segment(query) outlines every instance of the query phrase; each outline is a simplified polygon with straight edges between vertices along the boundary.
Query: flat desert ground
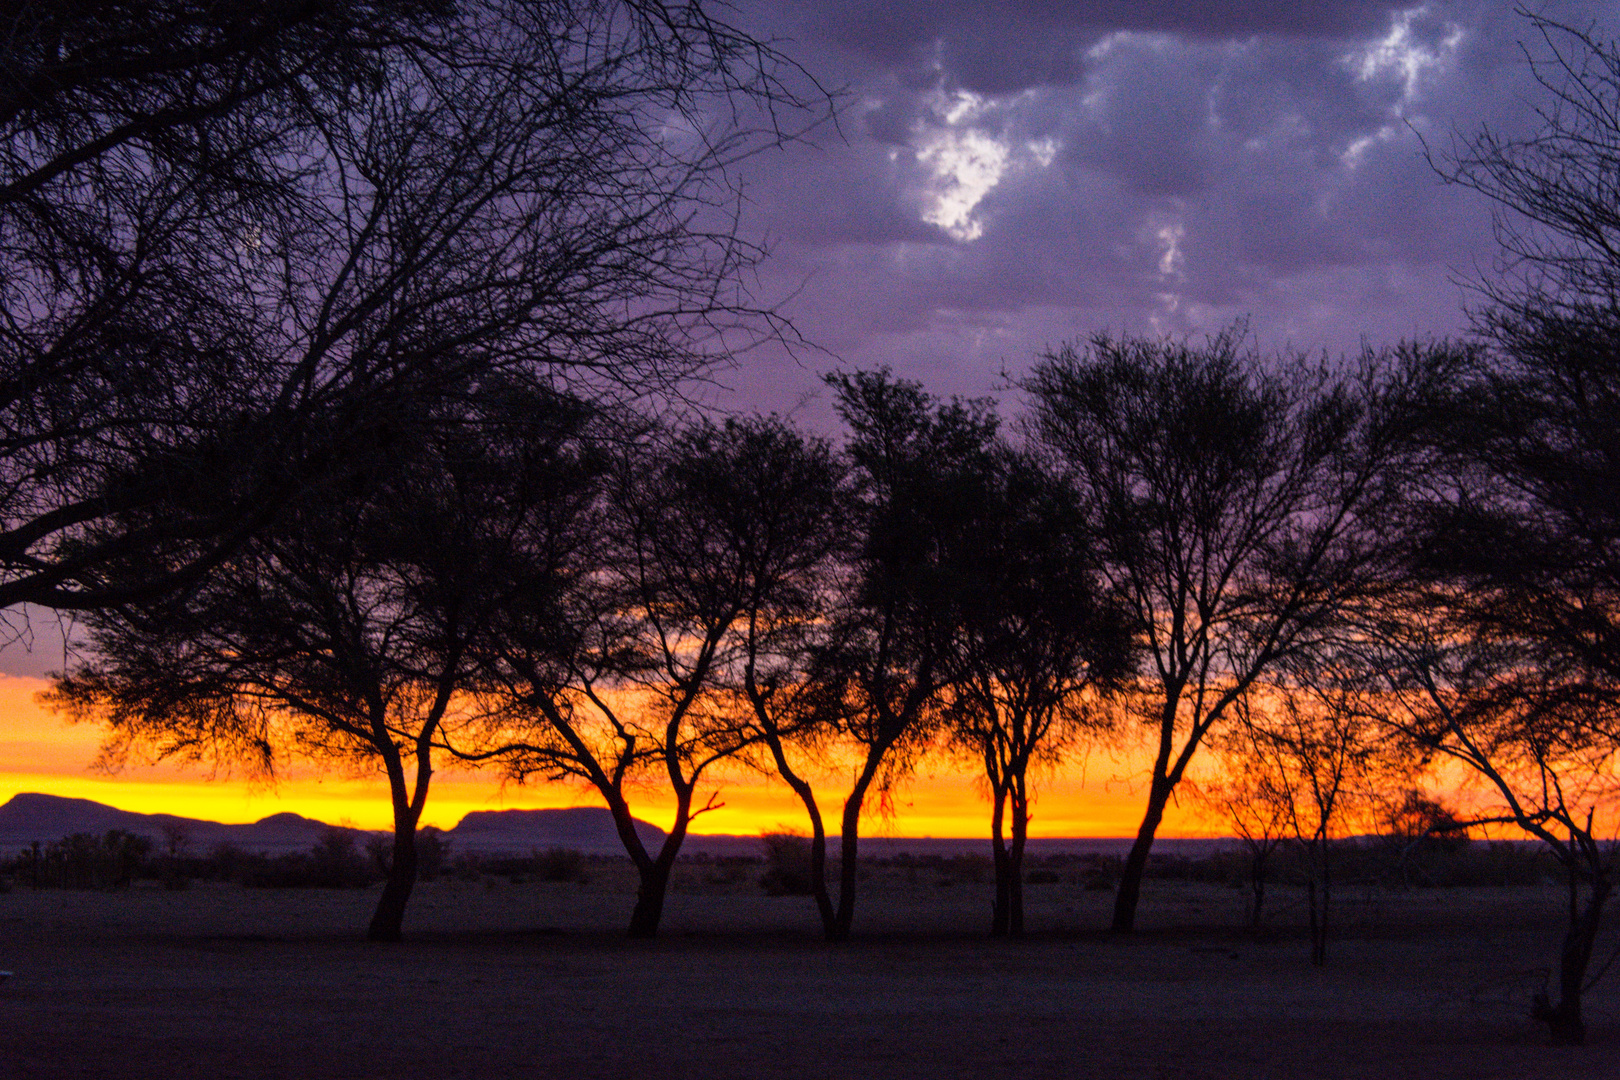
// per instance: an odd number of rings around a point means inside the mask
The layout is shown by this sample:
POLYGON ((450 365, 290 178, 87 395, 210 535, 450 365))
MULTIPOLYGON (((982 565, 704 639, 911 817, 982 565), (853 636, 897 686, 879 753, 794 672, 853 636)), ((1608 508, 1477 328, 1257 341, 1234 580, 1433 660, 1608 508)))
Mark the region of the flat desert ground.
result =
POLYGON ((594 863, 588 884, 441 880, 418 887, 402 946, 367 945, 361 938, 375 890, 256 890, 201 883, 181 892, 139 887, 115 893, 17 889, 0 896, 0 967, 15 973, 0 989, 0 1077, 541 1077, 666 1078, 1243 1077, 1620 1078, 1620 965, 1589 996, 1587 1047, 1554 1048, 1526 1014, 1533 985, 1556 951, 1561 891, 1557 887, 1392 891, 1346 887, 1339 896, 1339 928, 1325 969, 1309 966, 1297 890, 1274 886, 1272 928, 1258 939, 1242 931, 1242 892, 1221 886, 1149 881, 1138 934, 1121 938, 1104 933, 1112 895, 1063 884, 1030 886, 1030 937, 1017 943, 986 939, 989 885, 890 868, 865 881, 854 941, 823 944, 808 899, 764 896, 750 880, 723 882, 701 865, 682 868, 658 941, 632 943, 621 934, 634 891, 626 863, 594 863))

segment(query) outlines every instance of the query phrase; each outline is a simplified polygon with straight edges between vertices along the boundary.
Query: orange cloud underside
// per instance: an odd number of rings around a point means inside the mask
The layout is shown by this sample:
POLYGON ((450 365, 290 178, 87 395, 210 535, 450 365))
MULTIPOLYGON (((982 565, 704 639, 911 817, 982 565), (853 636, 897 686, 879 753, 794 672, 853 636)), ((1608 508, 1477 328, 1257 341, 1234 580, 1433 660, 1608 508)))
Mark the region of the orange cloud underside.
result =
MULTIPOLYGON (((235 777, 211 777, 204 771, 163 764, 132 766, 114 775, 91 771, 101 733, 94 725, 72 725, 35 702, 45 680, 0 676, 0 802, 26 791, 85 798, 141 813, 168 813, 227 822, 248 822, 283 811, 374 830, 391 826, 387 787, 381 776, 351 776, 300 765, 289 769, 273 788, 235 777)), ((1143 808, 1142 785, 1129 782, 1144 770, 1129 757, 1114 761, 1095 755, 1086 764, 1042 780, 1030 830, 1037 837, 1122 836, 1134 834, 1143 808)), ((862 831, 872 835, 974 837, 988 835, 988 801, 970 774, 932 767, 894 794, 891 816, 880 816, 873 804, 862 831)), ((436 775, 423 823, 452 828, 468 811, 601 805, 594 792, 582 786, 504 783, 492 772, 445 769, 436 775)), ((718 778, 713 787, 722 806, 697 818, 692 832, 752 834, 781 827, 806 828, 803 807, 785 786, 737 769, 718 778)), ((1171 807, 1160 836, 1209 836, 1224 831, 1193 807, 1171 807)), ((630 797, 637 816, 663 827, 670 825, 674 800, 651 784, 630 797)), ((844 790, 830 777, 821 804, 829 830, 834 832, 844 790)))

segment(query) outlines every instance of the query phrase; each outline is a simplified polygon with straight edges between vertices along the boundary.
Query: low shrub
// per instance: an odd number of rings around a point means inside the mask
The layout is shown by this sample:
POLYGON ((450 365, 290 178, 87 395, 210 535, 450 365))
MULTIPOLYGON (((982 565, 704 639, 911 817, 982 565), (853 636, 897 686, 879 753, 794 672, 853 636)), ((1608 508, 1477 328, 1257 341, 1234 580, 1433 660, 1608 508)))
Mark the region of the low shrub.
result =
POLYGON ((811 872, 811 840, 803 835, 785 832, 763 833, 761 837, 766 868, 759 880, 760 887, 770 896, 808 896, 812 893, 811 872))
POLYGON ((381 877, 374 862, 358 851, 352 834, 335 829, 325 833, 308 852, 269 857, 247 855, 243 861, 241 883, 250 887, 273 888, 357 888, 371 884, 381 877))
POLYGON ((543 852, 534 853, 532 857, 533 874, 538 880, 548 882, 562 882, 587 883, 589 879, 585 869, 585 856, 577 850, 554 846, 543 852))

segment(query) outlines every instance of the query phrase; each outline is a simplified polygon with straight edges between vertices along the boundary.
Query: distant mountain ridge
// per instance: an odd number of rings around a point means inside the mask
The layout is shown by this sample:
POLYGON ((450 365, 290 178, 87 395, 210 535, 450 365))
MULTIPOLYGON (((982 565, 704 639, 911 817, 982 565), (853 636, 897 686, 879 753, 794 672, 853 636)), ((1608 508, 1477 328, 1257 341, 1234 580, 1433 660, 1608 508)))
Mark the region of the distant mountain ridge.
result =
MULTIPOLYGON (((471 811, 447 834, 461 851, 509 846, 517 850, 557 846, 592 853, 622 854, 624 849, 610 812, 604 808, 581 807, 577 808, 488 811, 471 811)), ((644 845, 653 852, 665 841, 666 831, 635 818, 635 831, 644 845)))
MULTIPOLYGON (((104 833, 114 828, 148 836, 159 849, 166 845, 169 830, 177 830, 189 851, 201 854, 224 842, 246 850, 277 854, 308 849, 332 829, 353 834, 357 841, 372 834, 363 830, 331 825, 290 812, 277 813, 250 824, 228 824, 167 814, 145 814, 122 810, 87 799, 61 797, 38 793, 19 793, 0 807, 0 850, 8 854, 35 841, 49 843, 75 833, 104 833)), ((474 811, 444 835, 452 842, 451 852, 524 854, 553 847, 571 848, 589 854, 622 854, 624 848, 607 809, 586 807, 549 810, 474 811)), ((661 844, 666 833, 652 824, 636 820, 637 834, 651 847, 661 844)))
MULTIPOLYGON (((166 844, 165 824, 183 827, 188 851, 201 854, 222 843, 271 854, 308 850, 330 829, 353 832, 357 840, 375 834, 328 824, 293 813, 277 813, 252 824, 226 824, 165 814, 139 814, 88 800, 25 792, 0 805, 0 855, 10 855, 36 840, 47 844, 76 832, 102 833, 115 828, 149 836, 158 847, 166 844)), ((595 855, 619 856, 626 853, 608 810, 592 806, 566 809, 471 811, 452 829, 445 832, 453 853, 525 855, 557 846, 595 855)), ((947 857, 989 853, 988 838, 954 838, 867 836, 860 841, 863 857, 891 858, 901 854, 947 857)), ((1131 837, 1094 838, 1031 838, 1027 852, 1036 857, 1066 854, 1125 855, 1133 841, 1131 837)), ((682 856, 731 857, 759 856, 762 851, 758 835, 688 834, 681 848, 682 856)), ((1183 839, 1162 837, 1155 843, 1155 853, 1196 858, 1241 844, 1230 838, 1183 839)), ((655 825, 636 819, 637 834, 654 853, 667 835, 655 825)))

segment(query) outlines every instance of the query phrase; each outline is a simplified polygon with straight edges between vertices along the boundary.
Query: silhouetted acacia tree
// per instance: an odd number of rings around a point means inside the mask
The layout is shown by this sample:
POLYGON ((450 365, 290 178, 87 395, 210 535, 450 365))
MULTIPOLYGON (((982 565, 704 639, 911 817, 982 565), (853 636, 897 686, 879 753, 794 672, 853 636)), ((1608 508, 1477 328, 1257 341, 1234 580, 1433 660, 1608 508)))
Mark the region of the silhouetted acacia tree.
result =
POLYGON ((1620 49, 1597 33, 1520 9, 1540 41, 1525 50, 1542 92, 1535 129, 1521 138, 1486 129, 1458 139, 1438 168, 1448 180, 1479 190, 1497 204, 1498 273, 1476 283, 1484 301, 1475 323, 1491 347, 1474 352, 1466 380, 1435 407, 1444 422, 1432 444, 1449 473, 1423 506, 1429 517, 1415 572, 1432 582, 1446 622, 1405 631, 1408 677, 1425 693, 1440 750, 1475 768, 1501 794, 1513 820, 1552 845, 1571 874, 1570 926, 1561 963, 1559 1000, 1538 1003, 1537 1013, 1560 1042, 1583 1040, 1580 999, 1598 919, 1613 885, 1613 873, 1592 833, 1593 777, 1602 774, 1617 745, 1611 719, 1620 662, 1620 237, 1613 192, 1620 165, 1620 49))
POLYGON ((110 727, 102 758, 115 766, 133 753, 221 764, 240 763, 269 776, 283 757, 348 760, 381 768, 388 780, 395 829, 387 879, 368 932, 372 940, 397 941, 418 867, 416 831, 429 792, 435 751, 455 737, 478 738, 483 728, 464 712, 477 668, 477 644, 497 612, 509 604, 507 568, 515 538, 548 531, 580 468, 578 442, 587 412, 568 400, 508 388, 485 388, 460 415, 424 418, 413 442, 351 474, 347 499, 299 502, 221 563, 201 585, 156 601, 93 612, 85 618, 94 659, 56 681, 54 705, 110 727))
POLYGON ((261 519, 262 507, 299 475, 304 456, 283 417, 264 417, 278 377, 257 345, 261 310, 240 271, 243 241, 261 224, 301 216, 303 154, 310 129, 383 74, 387 45, 427 29, 438 5, 419 3, 272 4, 106 3, 13 5, 0 55, 0 283, 0 468, 6 480, 0 506, 0 606, 26 600, 61 607, 92 607, 129 597, 152 585, 170 584, 176 565, 205 563, 261 519), (279 476, 256 470, 266 452, 282 458, 279 476), (99 577, 111 563, 122 586, 114 592, 99 577), (144 580, 129 573, 141 558, 150 563, 144 580), (123 517, 163 502, 165 513, 123 517))
MULTIPOLYGON (((841 813, 839 883, 836 905, 825 887, 815 895, 829 940, 848 938, 855 911, 860 818, 873 790, 885 798, 937 736, 944 722, 944 692, 948 683, 947 654, 958 644, 961 604, 973 527, 983 512, 994 473, 996 418, 984 402, 938 402, 916 385, 881 371, 832 375, 838 410, 851 431, 846 450, 854 543, 840 596, 825 638, 800 672, 813 692, 803 701, 804 735, 834 752, 852 747, 859 760, 841 813)), ((812 843, 826 834, 820 807, 803 773, 786 769, 786 757, 777 754, 777 766, 805 804, 812 821, 812 843)))
POLYGON ((961 557, 951 568, 960 578, 955 601, 959 638, 942 660, 951 685, 947 708, 952 739, 983 764, 992 804, 992 845, 996 884, 991 933, 997 936, 1021 936, 1024 926, 1022 884, 1031 797, 1029 771, 1032 762, 1054 763, 1083 730, 1103 728, 1109 715, 1083 696, 1115 685, 1132 671, 1134 644, 1126 615, 1108 592, 1090 552, 1093 534, 1071 492, 1035 458, 1002 445, 979 461, 989 472, 976 481, 976 507, 960 538, 961 557))
POLYGON ((350 460, 394 436, 388 416, 422 397, 456 390, 468 374, 510 367, 600 390, 645 392, 712 362, 733 340, 786 329, 742 287, 763 250, 737 230, 736 167, 750 152, 794 136, 828 99, 770 46, 715 18, 701 5, 618 0, 382 0, 315 4, 99 1, 14 6, 0 60, 0 602, 94 609, 193 581, 307 486, 340 477, 350 460))
POLYGON ((1268 867, 1272 856, 1288 837, 1289 794, 1281 789, 1262 758, 1253 753, 1246 726, 1240 724, 1211 736, 1219 779, 1194 783, 1194 796, 1220 814, 1238 836, 1249 856, 1250 898, 1247 911, 1250 929, 1258 931, 1263 925, 1268 867))
POLYGON ((342 0, 321 4, 293 4, 248 0, 227 6, 179 0, 82 0, 69 4, 21 1, 8 10, 8 34, 0 59, 0 123, 30 137, 6 145, 7 184, 0 198, 48 229, 66 229, 71 219, 38 193, 90 161, 119 166, 106 158, 121 148, 135 148, 168 168, 193 174, 197 183, 240 195, 273 168, 261 139, 276 132, 275 121, 309 118, 311 109, 336 106, 333 96, 372 83, 384 74, 384 52, 422 33, 455 10, 442 0, 342 0))
POLYGON ((1537 996, 1533 1013, 1560 1043, 1583 1043, 1582 995, 1603 972, 1590 972, 1603 910, 1614 889, 1617 869, 1614 848, 1600 837, 1597 811, 1613 803, 1620 746, 1620 698, 1611 675, 1574 662, 1541 640, 1507 637, 1472 623, 1470 606, 1450 587, 1419 591, 1368 626, 1359 646, 1367 678, 1366 715, 1392 727, 1422 750, 1471 770, 1499 801, 1494 809, 1461 824, 1512 824, 1546 843, 1568 874, 1567 926, 1560 955, 1555 998, 1552 986, 1537 996))
POLYGON ((1476 283, 1486 302, 1474 315, 1490 347, 1477 350, 1454 392, 1435 400, 1438 432, 1433 444, 1444 463, 1449 484, 1432 492, 1429 569, 1447 574, 1470 600, 1470 619, 1505 635, 1540 640, 1571 659, 1620 675, 1620 480, 1620 224, 1613 199, 1614 177, 1620 174, 1620 49, 1587 32, 1526 12, 1543 45, 1526 53, 1545 93, 1538 130, 1520 139, 1484 129, 1454 147, 1450 162, 1436 165, 1448 179, 1477 189, 1497 202, 1498 275, 1476 283))
MULTIPOLYGON (((1541 90, 1534 130, 1522 137, 1485 127, 1470 135, 1458 135, 1448 151, 1429 157, 1442 179, 1481 192, 1495 203, 1494 225, 1499 251, 1495 273, 1472 283, 1486 302, 1476 313, 1478 329, 1526 362, 1536 362, 1536 354, 1573 334, 1601 338, 1612 335, 1620 312, 1620 221, 1612 191, 1620 166, 1620 49, 1593 25, 1582 28, 1525 7, 1516 9, 1539 41, 1523 48, 1530 71, 1541 90)), ((1538 358, 1551 365, 1549 390, 1566 387, 1570 371, 1560 378, 1555 355, 1538 358)))
POLYGON ((1389 573, 1389 545, 1378 520, 1406 480, 1397 467, 1409 452, 1412 418, 1409 400, 1447 371, 1448 350, 1409 347, 1387 356, 1368 355, 1350 377, 1332 378, 1294 358, 1263 359, 1244 348, 1239 327, 1196 345, 1171 341, 1095 338, 1087 348, 1065 347, 1044 357, 1025 385, 1034 400, 1036 434, 1069 466, 1085 512, 1099 529, 1101 564, 1108 583, 1128 604, 1151 661, 1144 716, 1153 732, 1154 753, 1145 816, 1125 863, 1112 922, 1116 931, 1131 931, 1149 851, 1169 799, 1204 740, 1269 668, 1306 646, 1342 605, 1389 573))
POLYGON ((1373 792, 1400 764, 1392 750, 1402 744, 1387 738, 1387 731, 1358 708, 1355 694, 1303 666, 1307 669, 1303 682, 1262 687, 1243 711, 1243 736, 1256 769, 1264 778, 1261 795, 1280 815, 1285 828, 1302 853, 1312 965, 1325 966, 1331 917, 1334 841, 1345 834, 1347 818, 1372 804, 1373 792))
POLYGON ((674 862, 693 819, 719 804, 714 792, 699 806, 697 795, 712 767, 743 752, 759 735, 749 712, 736 706, 736 684, 758 679, 761 652, 795 612, 819 601, 805 594, 807 570, 838 537, 818 531, 838 472, 827 447, 771 417, 716 423, 700 419, 672 433, 656 431, 630 448, 602 486, 593 552, 565 617, 568 637, 559 651, 554 613, 515 607, 500 628, 499 657, 507 676, 502 711, 515 733, 501 753, 513 775, 585 780, 604 798, 641 880, 630 935, 651 938, 657 930, 674 862), (656 777, 675 797, 675 818, 659 851, 649 851, 633 828, 631 787, 656 777))
MULTIPOLYGON (((723 687, 744 719, 752 749, 747 759, 784 780, 805 807, 812 831, 805 844, 805 887, 816 904, 826 935, 837 936, 837 916, 827 882, 827 832, 810 777, 826 765, 826 755, 837 743, 842 702, 832 672, 836 669, 840 628, 837 617, 845 597, 854 537, 845 481, 848 467, 824 441, 804 437, 782 426, 765 429, 754 454, 774 480, 752 514, 761 531, 757 538, 742 534, 751 552, 781 552, 773 560, 772 588, 755 592, 748 600, 745 631, 723 687)), ((787 837, 777 848, 789 851, 787 837)))

